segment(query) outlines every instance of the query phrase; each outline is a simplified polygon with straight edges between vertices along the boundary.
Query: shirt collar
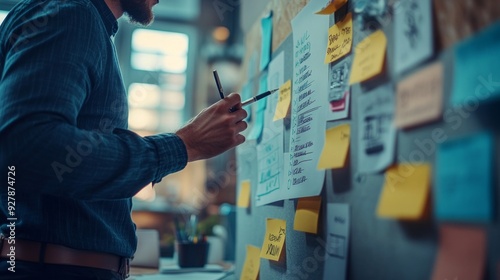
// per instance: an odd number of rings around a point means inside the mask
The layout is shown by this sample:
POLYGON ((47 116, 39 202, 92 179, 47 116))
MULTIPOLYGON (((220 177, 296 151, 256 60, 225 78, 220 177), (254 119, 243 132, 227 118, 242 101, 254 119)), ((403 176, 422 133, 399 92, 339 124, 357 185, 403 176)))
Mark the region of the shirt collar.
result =
POLYGON ((104 1, 105 0, 90 0, 98 11, 102 19, 109 36, 114 36, 118 30, 118 25, 117 21, 115 17, 107 5, 104 1))

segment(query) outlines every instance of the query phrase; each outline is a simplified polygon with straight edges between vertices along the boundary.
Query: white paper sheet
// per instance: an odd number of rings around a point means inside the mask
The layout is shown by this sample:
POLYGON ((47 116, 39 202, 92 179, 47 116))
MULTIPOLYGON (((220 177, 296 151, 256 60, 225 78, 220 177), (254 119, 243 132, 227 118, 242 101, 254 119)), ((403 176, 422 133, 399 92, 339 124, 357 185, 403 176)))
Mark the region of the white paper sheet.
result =
POLYGON ((395 69, 396 73, 400 73, 409 69, 432 55, 433 51, 433 38, 432 19, 431 0, 404 0, 395 8, 394 15, 394 32, 395 54, 395 69))
POLYGON ((324 62, 324 49, 327 44, 327 37, 329 25, 329 17, 314 14, 323 7, 324 1, 311 0, 296 17, 292 20, 294 61, 291 113, 290 152, 289 158, 290 166, 288 177, 287 198, 293 198, 319 195, 323 185, 325 172, 316 168, 324 144, 326 115, 324 107, 327 93, 328 73, 327 66, 324 62))
MULTIPOLYGON (((256 207, 284 199, 284 182, 283 161, 283 133, 284 129, 283 120, 273 121, 273 118, 278 101, 279 95, 275 93, 266 98, 267 105, 264 115, 264 126, 262 140, 257 147, 257 157, 258 179, 256 197, 256 207)), ((284 55, 282 51, 269 63, 268 74, 268 89, 272 89, 279 88, 284 82, 284 55)))
POLYGON ((339 280, 346 279, 346 265, 348 257, 350 223, 349 208, 349 204, 332 203, 328 203, 327 209, 328 225, 327 241, 326 256, 324 268, 324 274, 323 279, 326 280, 334 279, 339 280))
POLYGON ((373 173, 382 171, 393 162, 395 150, 396 130, 393 123, 394 111, 394 87, 390 84, 386 84, 367 93, 361 94, 358 98, 358 109, 359 113, 357 126, 358 128, 357 147, 358 151, 358 172, 363 173, 373 173))
MULTIPOLYGON (((267 104, 267 99, 262 99, 251 105, 256 107, 256 118, 252 121, 253 123, 251 130, 248 136, 247 135, 247 140, 260 140, 264 130, 265 122, 265 112, 267 104)), ((257 94, 263 93, 263 92, 267 91, 268 87, 268 74, 266 71, 260 74, 259 81, 259 90, 257 94)), ((252 109, 247 109, 250 110, 252 109)))

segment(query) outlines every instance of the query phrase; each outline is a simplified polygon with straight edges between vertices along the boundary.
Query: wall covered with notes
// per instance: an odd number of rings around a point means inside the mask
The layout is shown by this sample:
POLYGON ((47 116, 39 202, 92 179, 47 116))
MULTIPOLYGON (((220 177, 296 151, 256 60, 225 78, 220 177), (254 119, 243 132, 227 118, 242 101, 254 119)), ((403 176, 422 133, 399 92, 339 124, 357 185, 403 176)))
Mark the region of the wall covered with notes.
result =
POLYGON ((246 53, 240 94, 243 100, 268 90, 279 89, 276 93, 245 108, 249 112, 245 143, 236 149, 238 192, 236 272, 241 279, 381 279, 500 279, 500 174, 499 170, 500 64, 500 6, 492 0, 380 0, 374 1, 350 0, 295 0, 285 1, 273 0, 245 36, 246 53))

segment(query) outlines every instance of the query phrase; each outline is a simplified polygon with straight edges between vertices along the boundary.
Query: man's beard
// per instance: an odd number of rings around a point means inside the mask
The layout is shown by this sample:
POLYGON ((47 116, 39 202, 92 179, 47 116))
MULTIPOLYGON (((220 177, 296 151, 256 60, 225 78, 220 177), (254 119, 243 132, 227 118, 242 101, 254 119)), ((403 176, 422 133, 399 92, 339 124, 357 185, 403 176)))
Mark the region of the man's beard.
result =
POLYGON ((142 0, 120 0, 122 8, 124 12, 129 18, 131 22, 140 24, 146 26, 150 24, 153 20, 154 16, 151 9, 146 1, 142 0))

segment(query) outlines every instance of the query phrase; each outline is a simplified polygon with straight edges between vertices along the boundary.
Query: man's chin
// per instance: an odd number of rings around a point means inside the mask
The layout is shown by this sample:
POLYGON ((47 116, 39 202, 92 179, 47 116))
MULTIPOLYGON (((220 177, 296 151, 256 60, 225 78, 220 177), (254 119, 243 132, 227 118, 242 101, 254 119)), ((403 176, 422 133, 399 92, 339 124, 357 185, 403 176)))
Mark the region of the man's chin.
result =
POLYGON ((143 26, 149 26, 154 20, 154 15, 151 13, 148 17, 144 16, 140 17, 127 14, 130 22, 134 24, 137 24, 143 26))

